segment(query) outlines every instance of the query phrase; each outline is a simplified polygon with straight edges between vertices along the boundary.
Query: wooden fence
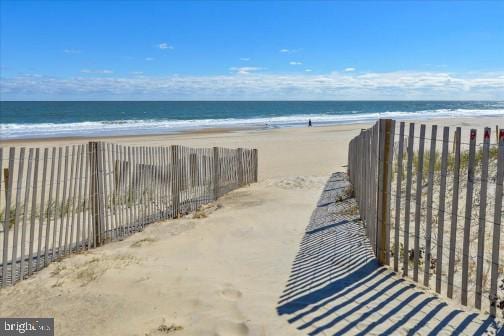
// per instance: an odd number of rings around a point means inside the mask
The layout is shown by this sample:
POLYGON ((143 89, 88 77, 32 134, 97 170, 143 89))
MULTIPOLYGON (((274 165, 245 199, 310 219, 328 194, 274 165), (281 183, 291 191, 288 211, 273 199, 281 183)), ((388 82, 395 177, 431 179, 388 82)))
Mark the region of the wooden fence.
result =
POLYGON ((3 288, 29 276, 52 262, 70 254, 93 248, 114 240, 120 240, 142 229, 149 223, 186 214, 232 190, 257 181, 258 158, 256 149, 190 148, 181 146, 159 147, 133 147, 101 142, 91 142, 87 144, 48 148, 5 148, 0 148, 0 171, 4 171, 0 183, 0 219, 4 227, 0 234, 0 283, 3 288))
POLYGON ((349 143, 348 173, 354 188, 354 193, 360 207, 360 214, 366 224, 367 234, 381 265, 391 265, 395 271, 462 303, 486 311, 495 316, 498 308, 504 313, 504 244, 501 239, 503 216, 504 130, 496 127, 494 137, 491 128, 486 128, 480 133, 475 129, 467 130, 457 127, 452 134, 449 127, 444 127, 440 133, 436 125, 432 125, 428 138, 426 125, 406 124, 402 121, 397 128, 394 120, 381 119, 371 128, 364 130, 349 143))

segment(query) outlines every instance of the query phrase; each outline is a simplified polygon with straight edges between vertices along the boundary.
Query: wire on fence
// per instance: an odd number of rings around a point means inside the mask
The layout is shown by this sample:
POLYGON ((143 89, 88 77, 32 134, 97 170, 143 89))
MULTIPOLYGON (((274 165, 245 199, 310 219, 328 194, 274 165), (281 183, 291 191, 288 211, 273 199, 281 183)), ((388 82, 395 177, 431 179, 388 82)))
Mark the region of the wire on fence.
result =
MULTIPOLYGON (((448 252, 448 275, 441 273, 443 258, 436 262, 436 290, 440 291, 440 284, 447 283, 447 296, 452 297, 454 288, 461 289, 461 304, 468 305, 469 262, 477 261, 476 278, 476 308, 481 308, 482 261, 491 265, 490 292, 490 314, 496 315, 498 270, 503 264, 500 237, 503 210, 502 205, 504 162, 504 130, 499 130, 498 143, 491 143, 489 127, 482 132, 484 141, 476 143, 477 131, 472 129, 468 134, 469 143, 461 140, 462 129, 457 127, 453 141, 448 128, 443 128, 443 138, 437 138, 437 125, 432 128, 434 139, 425 136, 426 125, 420 125, 420 135, 415 134, 415 123, 409 123, 409 131, 405 130, 406 122, 397 123, 380 120, 372 127, 363 131, 349 143, 348 174, 352 182, 361 217, 366 224, 366 232, 380 263, 389 264, 391 260, 382 257, 379 247, 386 249, 385 254, 394 256, 394 270, 398 271, 401 258, 403 275, 408 276, 410 262, 413 269, 413 279, 417 282, 423 238, 430 255, 448 252), (453 277, 456 255, 462 256, 461 263, 462 286, 455 285, 453 277), (443 143, 443 150, 434 157, 441 165, 441 171, 431 163, 432 153, 424 158, 424 154, 436 148, 437 143, 443 143), (454 184, 449 192, 453 205, 446 209, 446 186, 453 182, 447 178, 452 177, 454 184), (474 199, 480 196, 473 194, 475 185, 484 187, 481 191, 485 201, 474 204, 474 199), (477 237, 468 235, 473 223, 478 222, 477 237), (433 202, 439 200, 439 206, 424 203, 426 196, 433 202), (403 244, 403 257, 399 256, 399 243, 403 244), (464 200, 466 207, 458 207, 458 200, 464 200), (474 250, 474 239, 478 239, 478 252, 474 250), (445 171, 450 164, 454 165, 452 173, 445 171), (431 231, 433 224, 438 226, 437 234, 431 231), (430 142, 430 150, 425 150, 424 142, 430 142), (444 224, 444 218, 450 216, 452 222, 444 224), (423 166, 422 159, 429 160, 429 166, 423 166), (429 183, 422 182, 424 175, 429 177, 429 183), (412 201, 416 208, 410 214, 410 208, 412 201), (461 151, 461 146, 468 146, 469 150, 461 151), (408 253, 413 253, 413 261, 409 260, 408 253), (444 231, 448 232, 449 240, 444 238, 444 231), (481 240, 492 238, 492 244, 481 240), (489 174, 489 166, 496 170, 489 174), (429 188, 427 196, 422 188, 429 188), (466 211, 463 216, 458 213, 462 210, 466 211), (488 204, 485 199, 496 201, 488 204), (492 161, 487 161, 490 152, 492 161), (385 170, 393 173, 382 174, 385 170), (433 189, 433 184, 441 186, 433 189), (410 239, 414 242, 410 249, 410 239), (472 213, 479 210, 478 216, 472 213), (390 214, 383 218, 382 213, 390 214), (453 145, 451 152, 448 145, 453 145), (435 197, 431 194, 440 192, 435 197), (389 202, 394 197, 395 203, 389 202), (386 234, 379 234, 385 230, 386 234)), ((424 284, 429 286, 429 278, 424 276, 424 284)))
POLYGON ((30 149, 26 159, 26 149, 11 148, 7 151, 0 147, 0 166, 3 170, 0 182, 0 202, 2 222, 0 256, 0 285, 4 287, 24 279, 52 262, 73 253, 99 246, 113 240, 121 239, 142 229, 148 224, 161 219, 172 218, 195 211, 201 206, 232 190, 258 181, 258 157, 256 149, 194 148, 182 146, 161 147, 125 146, 100 142, 92 142, 87 144, 59 147, 30 149), (8 162, 4 171, 3 161, 8 162))

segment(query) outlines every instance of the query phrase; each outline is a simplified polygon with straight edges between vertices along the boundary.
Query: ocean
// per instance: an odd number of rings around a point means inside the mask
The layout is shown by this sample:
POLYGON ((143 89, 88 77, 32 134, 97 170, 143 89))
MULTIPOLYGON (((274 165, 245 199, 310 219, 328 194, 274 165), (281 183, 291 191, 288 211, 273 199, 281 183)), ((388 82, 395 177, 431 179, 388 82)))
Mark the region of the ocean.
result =
POLYGON ((504 116, 504 101, 498 101, 35 101, 0 101, 0 139, 43 138, 48 137, 128 135, 171 133, 208 128, 266 128, 299 127, 307 125, 308 119, 312 120, 314 126, 337 124, 348 124, 374 121, 378 118, 411 119, 438 118, 453 118, 483 116, 504 116))

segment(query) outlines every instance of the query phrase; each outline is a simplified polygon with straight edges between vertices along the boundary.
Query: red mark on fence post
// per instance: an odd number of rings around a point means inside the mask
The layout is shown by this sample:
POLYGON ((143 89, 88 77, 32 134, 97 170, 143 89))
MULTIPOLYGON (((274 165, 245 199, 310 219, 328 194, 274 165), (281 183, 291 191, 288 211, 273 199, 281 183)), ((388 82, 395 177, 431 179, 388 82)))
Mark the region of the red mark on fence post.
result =
POLYGON ((470 139, 473 140, 476 138, 476 132, 475 130, 471 130, 470 135, 470 139))
POLYGON ((501 134, 499 136, 500 140, 504 140, 504 129, 501 129, 499 134, 501 134))
POLYGON ((487 128, 487 130, 485 130, 484 135, 484 139, 486 140, 490 139, 490 132, 487 128))

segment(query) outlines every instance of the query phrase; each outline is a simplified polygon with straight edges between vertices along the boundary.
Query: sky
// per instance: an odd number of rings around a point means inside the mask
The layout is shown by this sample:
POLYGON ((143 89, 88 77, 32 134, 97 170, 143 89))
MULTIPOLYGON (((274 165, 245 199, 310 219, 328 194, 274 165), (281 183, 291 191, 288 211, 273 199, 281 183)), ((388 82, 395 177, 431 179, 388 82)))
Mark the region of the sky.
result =
POLYGON ((190 2, 146 1, 12 1, 0 0, 0 100, 298 100, 434 100, 504 100, 504 1, 484 2, 456 1, 414 2, 392 1, 315 2, 205 1, 190 2))

